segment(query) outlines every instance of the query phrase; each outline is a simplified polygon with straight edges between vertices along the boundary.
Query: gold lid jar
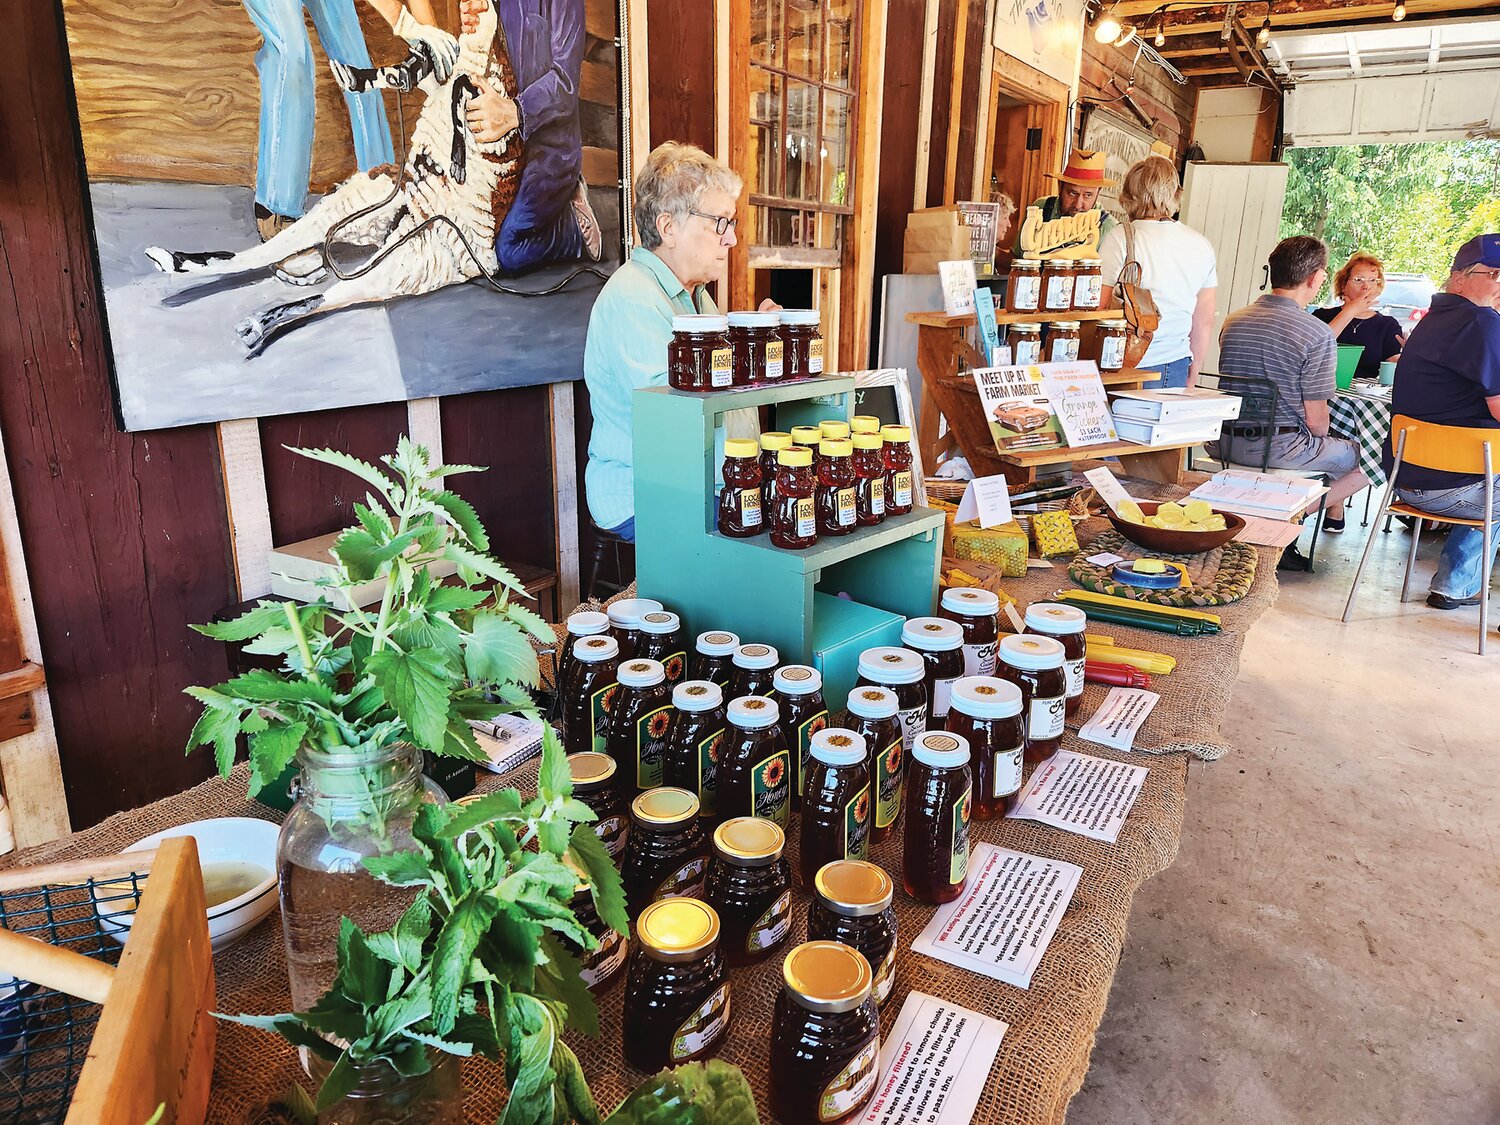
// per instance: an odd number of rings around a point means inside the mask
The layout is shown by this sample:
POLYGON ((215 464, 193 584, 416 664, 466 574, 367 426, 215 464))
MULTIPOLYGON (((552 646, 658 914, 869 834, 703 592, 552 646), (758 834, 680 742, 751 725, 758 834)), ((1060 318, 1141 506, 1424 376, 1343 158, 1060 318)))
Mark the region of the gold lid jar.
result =
POLYGON ((680 897, 658 900, 645 907, 636 922, 637 936, 642 953, 655 960, 667 963, 694 961, 706 956, 717 944, 720 932, 720 920, 714 909, 705 902, 695 898, 680 897))

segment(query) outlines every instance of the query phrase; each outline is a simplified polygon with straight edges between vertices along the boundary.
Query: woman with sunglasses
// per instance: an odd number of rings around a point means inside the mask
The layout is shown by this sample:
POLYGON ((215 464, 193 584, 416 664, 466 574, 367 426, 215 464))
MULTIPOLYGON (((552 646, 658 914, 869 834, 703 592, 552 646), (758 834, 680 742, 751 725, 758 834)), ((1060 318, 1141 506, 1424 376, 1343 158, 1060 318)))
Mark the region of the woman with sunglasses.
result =
POLYGON ((1380 260, 1364 252, 1356 251, 1334 277, 1333 294, 1342 304, 1313 310, 1313 315, 1328 323, 1339 344, 1363 347, 1355 373, 1357 378, 1377 380, 1381 362, 1397 359, 1406 342, 1397 319, 1376 311, 1385 283, 1383 265, 1380 260))

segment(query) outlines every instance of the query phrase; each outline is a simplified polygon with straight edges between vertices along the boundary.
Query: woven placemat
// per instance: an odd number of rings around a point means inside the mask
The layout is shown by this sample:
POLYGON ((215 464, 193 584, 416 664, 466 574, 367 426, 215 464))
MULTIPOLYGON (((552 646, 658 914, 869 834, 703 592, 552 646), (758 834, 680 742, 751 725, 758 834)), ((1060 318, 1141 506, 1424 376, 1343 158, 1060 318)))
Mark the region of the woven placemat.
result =
POLYGON ((1086 589, 1139 601, 1184 608, 1225 605, 1242 599, 1254 584, 1259 551, 1254 547, 1234 540, 1211 551, 1188 554, 1171 554, 1146 550, 1124 538, 1118 531, 1111 529, 1100 534, 1092 541, 1086 553, 1079 553, 1068 566, 1068 575, 1086 589), (1182 563, 1186 569, 1187 584, 1168 590, 1149 589, 1118 582, 1112 576, 1113 563, 1100 565, 1089 561, 1089 556, 1110 552, 1124 559, 1154 558, 1182 563))

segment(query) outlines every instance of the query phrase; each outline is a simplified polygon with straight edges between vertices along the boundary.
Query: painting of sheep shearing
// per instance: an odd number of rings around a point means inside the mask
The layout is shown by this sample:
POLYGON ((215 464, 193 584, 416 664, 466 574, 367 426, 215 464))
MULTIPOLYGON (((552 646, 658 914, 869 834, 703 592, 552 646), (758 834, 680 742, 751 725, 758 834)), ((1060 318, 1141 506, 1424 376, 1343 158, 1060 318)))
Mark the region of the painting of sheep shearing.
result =
POLYGON ((618 72, 615 0, 62 0, 120 424, 129 431, 579 379, 587 318, 603 281, 621 260, 618 72))

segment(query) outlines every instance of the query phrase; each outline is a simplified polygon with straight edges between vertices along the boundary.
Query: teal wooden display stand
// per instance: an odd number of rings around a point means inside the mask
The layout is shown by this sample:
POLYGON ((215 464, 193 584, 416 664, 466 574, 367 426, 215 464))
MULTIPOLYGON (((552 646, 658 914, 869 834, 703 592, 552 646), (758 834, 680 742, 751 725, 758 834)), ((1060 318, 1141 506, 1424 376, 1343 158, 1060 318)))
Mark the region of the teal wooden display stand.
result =
POLYGON ((832 377, 704 395, 654 387, 635 392, 633 404, 636 571, 639 595, 658 599, 683 616, 689 636, 714 627, 732 630, 744 641, 774 644, 783 663, 810 663, 823 671, 830 709, 837 709, 854 683, 858 649, 899 642, 903 619, 931 614, 935 610, 944 513, 922 508, 839 538, 824 539, 802 552, 772 547, 768 532, 751 539, 733 539, 717 533, 716 481, 721 458, 714 436, 726 412, 770 406, 777 431, 852 415, 854 380, 832 377), (847 593, 836 607, 824 599, 847 593))

